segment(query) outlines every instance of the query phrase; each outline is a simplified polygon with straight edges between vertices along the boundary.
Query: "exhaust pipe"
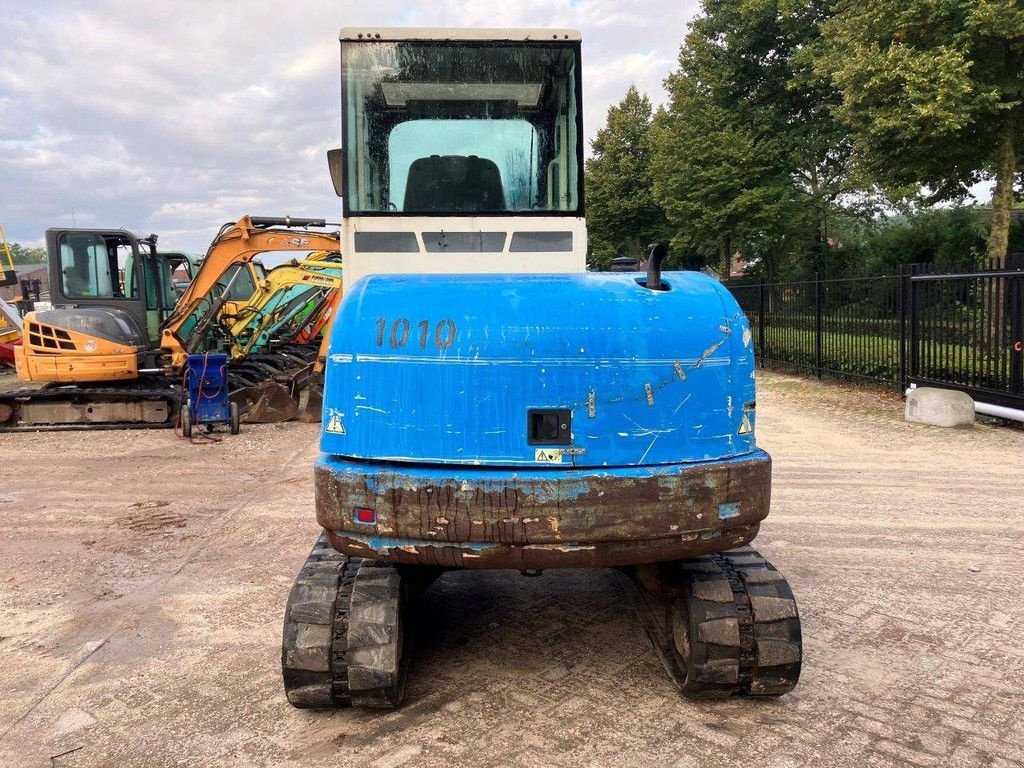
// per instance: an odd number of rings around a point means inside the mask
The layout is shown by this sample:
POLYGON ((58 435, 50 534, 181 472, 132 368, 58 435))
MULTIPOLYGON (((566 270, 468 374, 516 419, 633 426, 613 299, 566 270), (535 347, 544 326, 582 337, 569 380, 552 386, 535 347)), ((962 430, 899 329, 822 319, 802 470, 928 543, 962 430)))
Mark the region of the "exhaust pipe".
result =
POLYGON ((665 241, 649 244, 647 254, 647 272, 646 287, 651 290, 664 290, 661 279, 661 268, 662 262, 667 254, 668 249, 665 241))

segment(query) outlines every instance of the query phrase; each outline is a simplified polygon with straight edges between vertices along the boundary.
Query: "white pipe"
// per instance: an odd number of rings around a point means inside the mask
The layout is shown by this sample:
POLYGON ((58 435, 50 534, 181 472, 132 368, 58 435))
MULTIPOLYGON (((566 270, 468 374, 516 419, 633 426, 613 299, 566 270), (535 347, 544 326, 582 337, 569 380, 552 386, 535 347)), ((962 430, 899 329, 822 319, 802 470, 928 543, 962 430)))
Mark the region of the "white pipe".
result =
POLYGON ((985 403, 975 402, 975 412, 981 414, 1006 419, 1024 422, 1024 410, 1007 407, 985 403))
MULTIPOLYGON (((974 401, 975 412, 979 414, 1016 421, 1024 422, 1024 410, 974 401)), ((908 396, 917 386, 912 384, 905 392, 905 396, 908 396)))

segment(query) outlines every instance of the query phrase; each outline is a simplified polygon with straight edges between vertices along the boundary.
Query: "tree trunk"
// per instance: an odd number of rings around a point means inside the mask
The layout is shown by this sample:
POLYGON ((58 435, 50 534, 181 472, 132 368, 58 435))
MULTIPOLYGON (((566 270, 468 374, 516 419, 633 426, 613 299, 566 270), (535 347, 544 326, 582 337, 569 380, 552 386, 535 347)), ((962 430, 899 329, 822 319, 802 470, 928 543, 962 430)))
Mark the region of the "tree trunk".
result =
POLYGON ((1013 187, 1017 165, 1017 159, 1014 142, 1014 136, 1017 129, 1014 111, 1007 117, 1004 135, 1002 136, 996 157, 996 182, 992 199, 991 225, 987 250, 991 269, 1004 269, 1006 264, 1013 199, 1013 187))
POLYGON ((817 167, 812 164, 809 181, 812 203, 815 209, 817 217, 815 236, 817 251, 814 257, 815 271, 824 275, 827 271, 827 213, 826 204, 820 193, 820 188, 817 167))
POLYGON ((730 278, 732 257, 731 236, 726 235, 721 239, 720 252, 720 277, 722 281, 726 281, 730 278))
MULTIPOLYGON (((1014 141, 1016 126, 1014 109, 1007 117, 1004 134, 1001 139, 996 156, 996 182, 992 199, 991 227, 988 242, 987 252, 990 270, 1006 269, 1014 185, 1017 163, 1014 141)), ((1003 345, 1006 293, 1005 278, 995 278, 989 310, 989 328, 988 353, 997 357, 1003 345)))

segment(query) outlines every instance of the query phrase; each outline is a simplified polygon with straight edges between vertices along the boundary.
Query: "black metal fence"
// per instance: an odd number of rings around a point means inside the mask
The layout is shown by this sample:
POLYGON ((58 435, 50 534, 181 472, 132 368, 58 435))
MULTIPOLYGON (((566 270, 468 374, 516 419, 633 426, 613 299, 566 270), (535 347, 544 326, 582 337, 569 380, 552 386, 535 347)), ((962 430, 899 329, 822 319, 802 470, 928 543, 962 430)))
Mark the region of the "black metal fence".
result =
POLYGON ((910 277, 908 324, 908 352, 907 381, 918 385, 949 386, 966 391, 977 400, 1014 407, 1024 406, 1024 271, 992 271, 983 273, 937 274, 915 274, 910 277))
POLYGON ((901 390, 912 383, 963 389, 980 401, 1024 408, 1024 269, 937 274, 909 265, 898 274, 869 277, 778 282, 735 281, 728 284, 750 320, 760 366, 818 376, 873 382, 901 390))

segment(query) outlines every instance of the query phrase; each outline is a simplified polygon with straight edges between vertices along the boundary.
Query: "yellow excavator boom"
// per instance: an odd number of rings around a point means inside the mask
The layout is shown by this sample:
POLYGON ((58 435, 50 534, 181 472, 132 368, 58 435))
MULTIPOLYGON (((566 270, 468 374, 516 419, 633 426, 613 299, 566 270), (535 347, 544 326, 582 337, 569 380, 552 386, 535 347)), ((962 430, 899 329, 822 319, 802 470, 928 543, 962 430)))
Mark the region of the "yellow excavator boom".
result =
POLYGON ((231 347, 231 357, 242 358, 265 343, 267 333, 277 324, 288 321, 287 314, 292 314, 298 322, 292 301, 328 300, 333 292, 342 290, 342 262, 324 260, 331 256, 331 252, 317 251, 300 261, 294 260, 271 269, 257 286, 257 290, 246 303, 230 307, 231 311, 222 313, 219 321, 234 341, 231 347))

